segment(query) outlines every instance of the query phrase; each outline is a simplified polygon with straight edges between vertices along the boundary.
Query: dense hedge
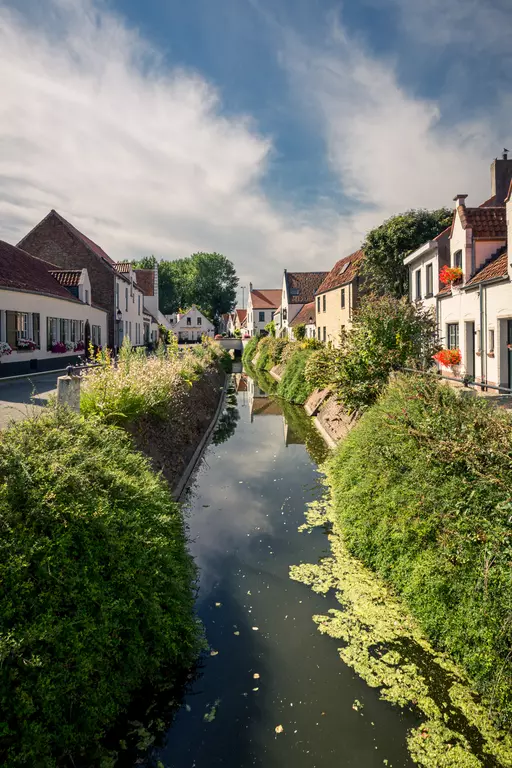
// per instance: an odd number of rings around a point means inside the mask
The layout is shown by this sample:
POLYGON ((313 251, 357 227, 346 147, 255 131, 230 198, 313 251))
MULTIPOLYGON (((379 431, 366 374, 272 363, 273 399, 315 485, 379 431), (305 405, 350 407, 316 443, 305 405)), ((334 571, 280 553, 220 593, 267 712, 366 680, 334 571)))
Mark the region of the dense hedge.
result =
POLYGON ((278 387, 277 394, 290 402, 300 404, 304 404, 314 388, 306 381, 305 371, 308 360, 313 353, 312 349, 296 349, 288 360, 281 380, 278 387))
POLYGON ((25 421, 0 434, 0 582, 3 588, 0 609, 0 764, 5 767, 24 766, 47 768, 63 763, 67 755, 78 755, 99 741, 106 728, 127 705, 133 692, 144 682, 156 682, 164 668, 167 683, 195 659, 200 637, 193 611, 193 589, 196 573, 187 549, 180 509, 170 498, 165 482, 151 471, 148 461, 133 449, 130 439, 120 430, 64 412, 50 411, 35 419, 25 421))
POLYGON ((243 364, 250 364, 255 356, 258 344, 259 338, 254 335, 244 346, 242 357, 243 364))
POLYGON ((504 725, 512 722, 512 659, 510 654, 512 625, 512 422, 509 414, 494 409, 481 399, 461 397, 448 387, 420 377, 400 378, 393 381, 380 401, 372 407, 338 448, 327 469, 336 512, 350 550, 395 586, 436 645, 452 653, 464 666, 504 725))

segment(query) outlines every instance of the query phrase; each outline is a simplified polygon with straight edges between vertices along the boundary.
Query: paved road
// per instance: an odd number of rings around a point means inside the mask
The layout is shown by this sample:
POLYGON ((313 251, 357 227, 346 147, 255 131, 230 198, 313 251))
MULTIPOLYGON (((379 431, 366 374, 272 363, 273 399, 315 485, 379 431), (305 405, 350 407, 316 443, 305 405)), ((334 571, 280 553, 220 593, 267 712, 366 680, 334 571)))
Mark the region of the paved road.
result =
POLYGON ((56 391, 57 379, 62 373, 49 372, 51 373, 26 378, 0 382, 0 429, 4 428, 12 420, 20 420, 40 410, 46 403, 50 395, 56 391))

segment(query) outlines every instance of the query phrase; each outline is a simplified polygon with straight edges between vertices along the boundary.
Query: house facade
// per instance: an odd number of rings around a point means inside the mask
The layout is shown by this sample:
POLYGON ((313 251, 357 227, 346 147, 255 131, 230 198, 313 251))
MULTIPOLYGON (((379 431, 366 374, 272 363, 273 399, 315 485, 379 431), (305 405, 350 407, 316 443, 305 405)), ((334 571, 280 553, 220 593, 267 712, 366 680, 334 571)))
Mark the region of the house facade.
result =
POLYGON ((352 321, 352 313, 359 301, 362 290, 362 281, 360 275, 360 271, 364 255, 361 250, 339 260, 318 287, 315 298, 316 308, 316 335, 318 340, 338 346, 340 342, 340 334, 351 327, 352 321))
POLYGON ((93 297, 87 270, 58 270, 14 246, 0 240, 0 376, 11 376, 51 370, 60 370, 80 362, 91 342, 97 346, 102 346, 107 336, 107 313, 93 304, 93 297))
POLYGON ((305 325, 305 338, 316 338, 316 302, 311 302, 304 305, 300 311, 295 316, 289 326, 291 340, 296 340, 295 330, 298 325, 305 325))
POLYGON ((135 345, 142 344, 143 333, 142 302, 140 316, 138 312, 138 292, 134 276, 120 268, 116 264, 101 247, 81 232, 54 210, 53 210, 40 222, 18 243, 18 247, 60 269, 68 270, 87 269, 95 304, 107 312, 107 326, 105 343, 112 348, 118 347, 127 334, 131 341, 135 345))
MULTIPOLYGON (((138 285, 136 273, 131 264, 127 262, 114 263, 114 267, 118 274, 115 280, 115 328, 114 347, 120 347, 123 343, 124 339, 128 338, 132 346, 141 346, 145 344, 144 311, 145 294, 138 285)), ((147 323, 148 312, 146 312, 146 325, 147 323)))
POLYGON ((281 289, 254 289, 252 283, 250 283, 246 318, 247 326, 247 332, 251 337, 259 334, 266 329, 264 327, 274 319, 274 315, 281 301, 281 289))
POLYGON ((215 330, 213 323, 193 304, 190 309, 183 313, 176 313, 172 315, 167 315, 166 318, 172 332, 177 337, 179 342, 195 342, 200 341, 203 335, 213 337, 215 330))
POLYGON ((314 301, 316 292, 328 274, 327 272, 289 272, 284 269, 281 299, 274 318, 276 325, 276 335, 283 337, 292 335, 290 324, 305 305, 314 301))
POLYGON ((450 264, 450 238, 451 228, 449 227, 432 240, 424 244, 404 259, 404 264, 408 267, 409 275, 409 298, 411 302, 421 301, 424 307, 436 311, 437 295, 443 289, 443 284, 440 280, 439 276, 443 267, 450 264))

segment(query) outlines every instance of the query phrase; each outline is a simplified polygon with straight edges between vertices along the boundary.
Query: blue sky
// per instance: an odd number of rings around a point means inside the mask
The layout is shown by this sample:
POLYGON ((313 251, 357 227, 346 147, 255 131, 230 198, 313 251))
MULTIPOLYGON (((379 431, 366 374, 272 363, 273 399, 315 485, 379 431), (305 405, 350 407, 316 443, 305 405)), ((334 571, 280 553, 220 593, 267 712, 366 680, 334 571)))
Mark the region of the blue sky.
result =
POLYGON ((0 74, 7 87, 0 106, 0 238, 15 242, 53 206, 119 259, 153 253, 159 258, 176 258, 197 250, 220 250, 236 263, 242 282, 277 288, 283 269, 328 269, 342 255, 358 247, 368 229, 392 214, 411 208, 450 205, 455 192, 467 192, 475 204, 489 196, 489 163, 506 145, 512 145, 512 51, 508 37, 512 21, 512 5, 506 0, 348 0, 343 3, 326 0, 110 0, 47 0, 43 8, 33 0, 0 4, 0 74))

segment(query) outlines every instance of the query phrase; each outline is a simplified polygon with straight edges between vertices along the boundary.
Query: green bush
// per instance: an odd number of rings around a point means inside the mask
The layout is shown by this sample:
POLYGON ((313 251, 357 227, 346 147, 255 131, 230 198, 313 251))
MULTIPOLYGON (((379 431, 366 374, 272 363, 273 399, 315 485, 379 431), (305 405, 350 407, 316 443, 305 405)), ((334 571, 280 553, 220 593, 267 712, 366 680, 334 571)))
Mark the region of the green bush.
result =
POLYGON ((312 391, 315 389, 323 389, 331 385, 334 379, 334 373, 333 368, 336 357, 334 352, 330 347, 322 346, 321 348, 313 351, 309 357, 305 369, 305 375, 306 381, 312 391))
POLYGON ((303 349, 296 349, 288 360, 281 380, 278 387, 277 394, 281 397, 291 402, 299 404, 303 404, 307 399, 313 390, 306 380, 305 375, 305 368, 312 351, 303 349))
POLYGON ((510 650, 512 619, 512 500, 512 423, 509 414, 493 409, 481 399, 459 397, 453 390, 426 377, 401 377, 393 381, 380 401, 370 409, 339 447, 327 470, 336 512, 349 550, 394 585, 435 644, 453 655, 463 665, 503 725, 510 727, 512 720, 512 661, 510 650))
POLYGON ((255 357, 259 341, 258 337, 251 337, 251 338, 244 347, 242 358, 244 364, 251 364, 254 357, 255 357))
POLYGON ((62 411, 50 411, 35 419, 24 421, 0 434, 0 582, 3 588, 0 609, 0 764, 6 768, 51 768, 95 745, 144 682, 157 683, 163 671, 167 683, 192 663, 199 648, 199 630, 194 615, 195 570, 187 549, 180 507, 171 500, 166 483, 151 471, 149 462, 132 448, 130 438, 120 429, 62 411))
POLYGON ((305 339, 306 333, 306 327, 305 323, 298 323, 294 328, 293 332, 296 340, 301 341, 305 339))

